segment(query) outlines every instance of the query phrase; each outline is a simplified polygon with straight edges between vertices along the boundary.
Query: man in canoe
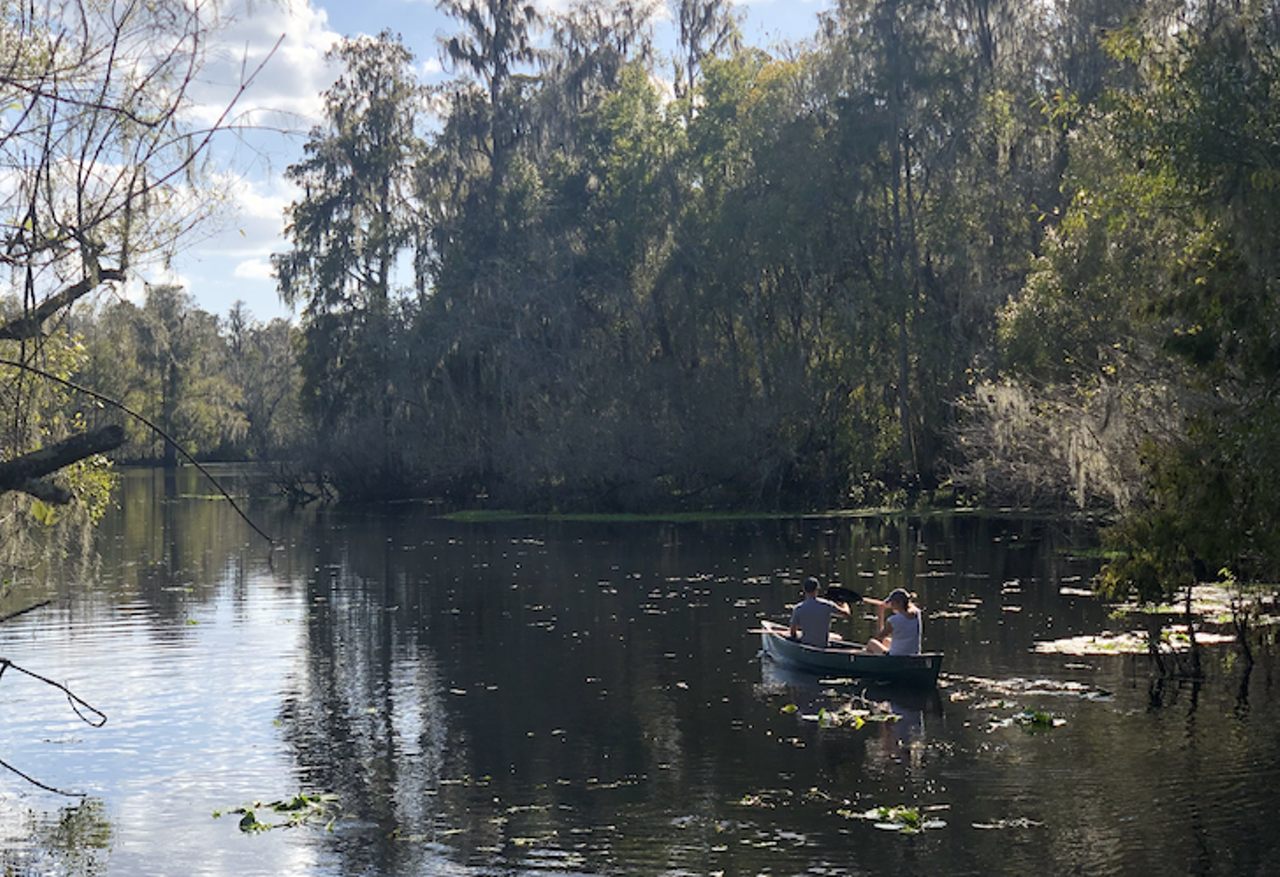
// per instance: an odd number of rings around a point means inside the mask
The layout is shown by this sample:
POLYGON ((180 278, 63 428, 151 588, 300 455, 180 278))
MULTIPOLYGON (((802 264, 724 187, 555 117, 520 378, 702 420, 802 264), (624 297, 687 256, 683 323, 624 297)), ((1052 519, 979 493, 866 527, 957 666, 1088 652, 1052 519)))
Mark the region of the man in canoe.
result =
POLYGON ((804 600, 793 608, 790 624, 790 635, 792 639, 799 638, 801 642, 826 649, 830 633, 831 618, 836 615, 848 616, 851 612, 847 603, 833 601, 818 596, 819 581, 815 578, 810 576, 803 584, 804 600))
POLYGON ((915 655, 920 653, 921 632, 921 610, 911 602, 909 595, 903 588, 893 590, 884 601, 867 598, 863 600, 877 606, 878 630, 874 638, 868 640, 865 651, 872 654, 905 655, 915 655), (886 619, 886 609, 892 613, 886 619))

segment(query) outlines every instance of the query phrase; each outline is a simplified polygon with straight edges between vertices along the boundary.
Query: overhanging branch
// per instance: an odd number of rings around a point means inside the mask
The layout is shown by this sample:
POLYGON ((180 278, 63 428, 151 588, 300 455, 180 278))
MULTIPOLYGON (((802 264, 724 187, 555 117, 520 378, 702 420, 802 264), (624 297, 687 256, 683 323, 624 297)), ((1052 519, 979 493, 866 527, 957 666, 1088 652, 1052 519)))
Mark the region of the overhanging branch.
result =
POLYGON ((0 364, 28 371, 111 406, 142 423, 170 443, 196 468, 206 477, 228 502, 234 511, 256 532, 270 543, 275 544, 275 540, 255 524, 245 513, 214 477, 179 444, 169 435, 149 420, 116 400, 30 365, 18 361, 0 358, 0 364))
POLYGON ((93 455, 115 449, 125 442, 124 429, 118 425, 110 425, 94 431, 73 436, 60 442, 0 464, 0 491, 19 490, 55 504, 68 504, 73 497, 69 491, 41 479, 68 465, 93 455))
POLYGON ((80 281, 51 296, 43 302, 33 311, 0 326, 0 340, 23 340, 37 338, 43 336, 43 325, 46 320, 58 311, 72 304, 104 282, 113 281, 123 282, 126 278, 124 272, 117 269, 104 269, 91 273, 80 281))

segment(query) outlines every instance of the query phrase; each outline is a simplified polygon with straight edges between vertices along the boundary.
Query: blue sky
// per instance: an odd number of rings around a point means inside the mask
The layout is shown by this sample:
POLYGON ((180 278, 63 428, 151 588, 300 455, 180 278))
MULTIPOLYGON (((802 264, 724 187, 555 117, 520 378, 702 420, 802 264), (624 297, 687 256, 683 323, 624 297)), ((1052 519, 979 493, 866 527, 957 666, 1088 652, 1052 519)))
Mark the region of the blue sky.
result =
MULTIPOLYGON (((376 33, 386 28, 399 33, 414 54, 425 82, 447 79, 439 60, 439 37, 457 32, 457 23, 437 10, 434 0, 369 0, 321 3, 293 1, 234 0, 230 21, 202 78, 196 120, 211 121, 225 106, 241 79, 260 65, 278 39, 284 38, 237 106, 243 121, 254 128, 242 136, 226 135, 217 142, 211 155, 219 169, 208 196, 224 202, 223 219, 189 244, 166 272, 152 271, 148 279, 180 283, 194 296, 199 307, 222 316, 240 299, 258 320, 290 316, 290 310, 280 302, 269 269, 269 254, 284 250, 282 211, 297 195, 282 173, 301 156, 305 132, 320 120, 320 95, 334 76, 322 56, 340 37, 376 33)), ((830 0, 757 0, 737 5, 747 16, 743 34, 749 43, 767 48, 781 41, 803 39, 815 33, 819 12, 830 7, 830 0)), ((536 2, 540 11, 558 11, 568 6, 567 0, 536 2)), ((659 46, 672 42, 670 22, 658 23, 659 46)))

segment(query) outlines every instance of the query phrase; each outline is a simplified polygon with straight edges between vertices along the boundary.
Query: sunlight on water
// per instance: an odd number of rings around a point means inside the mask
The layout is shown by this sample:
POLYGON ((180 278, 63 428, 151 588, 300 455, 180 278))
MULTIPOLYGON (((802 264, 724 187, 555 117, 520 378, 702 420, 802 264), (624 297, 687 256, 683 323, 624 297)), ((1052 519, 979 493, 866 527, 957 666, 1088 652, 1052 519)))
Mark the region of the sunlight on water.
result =
MULTIPOLYGON (((1092 561, 1069 560, 1055 533, 1034 522, 783 521, 677 525, 522 522, 453 525, 416 510, 289 509, 265 503, 254 509, 282 541, 270 554, 225 507, 188 488, 168 491, 150 473, 128 473, 120 508, 103 523, 100 561, 88 581, 15 581, 13 604, 51 597, 55 604, 0 626, 0 657, 66 686, 109 717, 100 729, 79 720, 60 691, 11 669, 0 680, 0 759, 45 785, 88 795, 84 800, 43 791, 10 772, 0 775, 0 864, 17 873, 271 875, 626 875, 944 873, 1183 873, 1264 873, 1280 849, 1265 830, 1280 798, 1280 738, 1269 663, 1242 677, 1226 643, 1208 653, 1210 677, 1198 686, 1153 680, 1141 656, 1037 649, 1040 644, 1102 634, 1116 619, 1084 589, 1092 561), (760 658, 760 619, 784 620, 806 573, 876 594, 907 586, 927 612, 926 646, 946 654, 940 687, 923 692, 795 672, 760 658), (236 809, 302 794, 335 796, 298 827, 244 833, 236 809)), ((839 629, 851 640, 865 637, 875 614, 858 612, 839 629)), ((290 812, 255 806, 256 824, 287 822, 290 812)))
MULTIPOLYGON (((283 873, 306 867, 307 851, 302 847, 263 838, 239 838, 233 820, 214 821, 211 813, 248 802, 291 796, 298 791, 275 723, 285 677, 298 661, 300 601, 296 596, 249 582, 243 601, 193 607, 189 616, 176 622, 155 617, 144 604, 124 603, 114 613, 73 618, 69 612, 48 609, 3 628, 3 654, 16 664, 63 683, 109 717, 103 728, 92 728, 79 721, 59 692, 36 682, 7 677, 0 689, 0 735, 6 742, 4 760, 46 785, 106 801, 105 815, 110 821, 111 870, 115 873, 161 873, 165 870, 155 856, 157 843, 166 836, 211 854, 187 873, 230 873, 240 866, 279 867, 283 873)), ((8 817, 75 802, 35 790, 11 774, 0 778, 3 810, 8 817)), ((8 849, 23 839, 11 827, 6 830, 8 849)))

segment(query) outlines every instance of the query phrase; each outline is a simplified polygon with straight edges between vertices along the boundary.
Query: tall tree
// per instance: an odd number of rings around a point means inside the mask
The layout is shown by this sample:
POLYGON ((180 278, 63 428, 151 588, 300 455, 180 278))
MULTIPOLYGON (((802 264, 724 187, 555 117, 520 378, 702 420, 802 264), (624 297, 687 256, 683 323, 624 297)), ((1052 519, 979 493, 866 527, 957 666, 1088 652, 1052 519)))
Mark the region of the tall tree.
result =
POLYGON ((416 232, 412 170, 422 146, 416 127, 422 92, 412 69, 412 54, 388 31, 377 36, 343 40, 329 53, 329 60, 343 65, 336 83, 324 94, 325 124, 312 130, 303 161, 290 167, 286 175, 303 189, 303 197, 287 208, 285 235, 292 249, 271 259, 284 301, 303 303, 302 367, 305 401, 319 431, 353 455, 353 472, 371 465, 370 483, 390 486, 402 480, 396 470, 396 408, 404 377, 397 340, 409 266, 400 264, 416 232))
POLYGON ((740 28, 742 14, 734 9, 732 0, 672 0, 671 5, 678 28, 678 43, 680 52, 675 71, 676 96, 691 102, 704 60, 734 53, 743 48, 740 28))
POLYGON ((487 140, 491 187, 496 190, 505 174, 511 150, 520 137, 523 120, 517 104, 519 92, 513 85, 518 69, 535 61, 536 55, 532 40, 534 30, 542 21, 534 5, 513 0, 439 0, 437 7, 460 21, 465 29, 442 42, 446 59, 456 68, 461 68, 479 79, 487 96, 487 140))
POLYGON ((306 432, 299 407, 302 378, 293 348, 299 331, 287 320, 278 317, 265 324, 254 319, 243 302, 238 301, 228 314, 224 325, 230 378, 243 397, 243 409, 247 424, 243 454, 250 459, 284 459, 306 432))
POLYGON ((955 227, 947 227, 959 166, 965 155, 966 134, 975 117, 976 99, 971 87, 977 54, 964 44, 939 7, 927 0, 846 0, 827 19, 828 84, 842 154, 837 189, 843 195, 851 286, 876 303, 876 310, 891 316, 900 468, 908 483, 932 482, 945 423, 938 419, 950 391, 948 384, 965 366, 964 357, 954 355, 954 339, 948 331, 954 317, 951 290, 963 289, 968 280, 965 248, 954 246, 955 227))

